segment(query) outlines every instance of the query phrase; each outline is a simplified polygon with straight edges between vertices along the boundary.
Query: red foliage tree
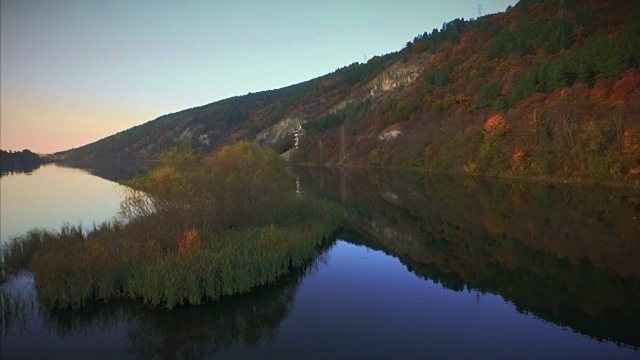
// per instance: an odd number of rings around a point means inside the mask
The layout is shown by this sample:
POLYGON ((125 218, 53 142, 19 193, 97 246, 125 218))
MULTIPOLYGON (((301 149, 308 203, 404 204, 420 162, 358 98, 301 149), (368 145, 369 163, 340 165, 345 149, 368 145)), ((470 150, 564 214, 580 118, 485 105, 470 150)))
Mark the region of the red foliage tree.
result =
POLYGON ((597 82, 591 90, 590 97, 595 100, 606 101, 610 95, 614 84, 613 80, 604 79, 597 82))
POLYGON ((613 87, 613 91, 609 98, 609 102, 613 104, 623 104, 628 102, 632 94, 640 89, 640 73, 636 70, 628 70, 623 76, 613 87))

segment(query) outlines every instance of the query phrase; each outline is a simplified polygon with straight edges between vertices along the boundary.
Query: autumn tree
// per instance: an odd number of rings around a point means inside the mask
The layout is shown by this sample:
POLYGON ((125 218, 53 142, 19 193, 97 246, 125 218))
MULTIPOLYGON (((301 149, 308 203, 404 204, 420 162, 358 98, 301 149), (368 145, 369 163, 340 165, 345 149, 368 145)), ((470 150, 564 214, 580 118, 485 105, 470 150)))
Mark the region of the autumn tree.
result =
POLYGON ((122 206, 122 213, 125 218, 139 223, 139 228, 168 246, 186 232, 196 230, 203 235, 221 228, 233 227, 256 226, 274 221, 279 207, 293 193, 290 180, 276 154, 272 150, 261 148, 249 142, 240 142, 233 145, 228 145, 211 155, 203 158, 187 146, 173 149, 162 155, 159 165, 150 175, 130 181, 131 189, 122 206))

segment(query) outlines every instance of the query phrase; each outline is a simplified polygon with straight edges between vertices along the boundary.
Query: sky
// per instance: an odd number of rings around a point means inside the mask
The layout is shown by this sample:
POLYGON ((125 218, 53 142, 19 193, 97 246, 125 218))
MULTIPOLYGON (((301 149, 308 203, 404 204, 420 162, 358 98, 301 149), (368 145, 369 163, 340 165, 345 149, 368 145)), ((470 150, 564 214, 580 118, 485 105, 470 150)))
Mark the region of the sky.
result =
MULTIPOLYGON (((478 1, 454 0, 324 0, 320 1, 238 0, 178 1, 172 0, 0 0, 0 148, 17 151, 27 149, 44 154, 78 147, 166 114, 238 95, 283 87, 324 75, 349 64, 399 50, 418 34, 442 27, 442 23, 461 17, 468 19, 478 17, 478 1)), ((503 11, 517 0, 482 0, 482 15, 503 11)))

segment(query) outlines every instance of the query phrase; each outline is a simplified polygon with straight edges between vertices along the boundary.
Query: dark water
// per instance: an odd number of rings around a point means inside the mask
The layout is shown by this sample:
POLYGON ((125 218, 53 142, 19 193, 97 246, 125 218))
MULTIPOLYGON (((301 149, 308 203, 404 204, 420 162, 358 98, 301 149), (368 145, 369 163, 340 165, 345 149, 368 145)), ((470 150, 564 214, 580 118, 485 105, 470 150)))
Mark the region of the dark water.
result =
POLYGON ((145 307, 135 302, 98 303, 77 311, 49 311, 40 308, 34 295, 33 281, 27 274, 6 285, 22 306, 14 312, 3 312, 1 358, 110 358, 179 359, 209 358, 412 359, 437 358, 493 358, 640 359, 640 197, 635 189, 610 189, 597 187, 496 182, 477 179, 436 178, 418 179, 397 174, 321 172, 302 169, 299 180, 303 193, 328 197, 344 204, 348 217, 344 230, 319 250, 323 255, 275 285, 199 307, 184 307, 171 310, 145 307))

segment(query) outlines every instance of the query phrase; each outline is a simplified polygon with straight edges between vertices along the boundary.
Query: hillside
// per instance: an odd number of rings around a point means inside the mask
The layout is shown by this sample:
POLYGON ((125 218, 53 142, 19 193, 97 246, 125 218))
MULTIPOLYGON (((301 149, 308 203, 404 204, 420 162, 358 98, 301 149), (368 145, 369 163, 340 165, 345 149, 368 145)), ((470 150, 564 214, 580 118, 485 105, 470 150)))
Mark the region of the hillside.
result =
POLYGON ((226 143, 246 138, 272 147, 291 161, 303 163, 415 168, 427 170, 508 176, 603 181, 630 182, 640 177, 640 7, 637 1, 609 0, 523 0, 504 12, 469 21, 457 19, 417 36, 398 52, 372 58, 365 64, 355 63, 318 78, 285 88, 240 96, 167 115, 85 146, 56 154, 59 159, 129 158, 148 159, 188 137, 195 148, 209 152, 226 143), (299 145, 295 146, 294 132, 300 133, 299 145))

